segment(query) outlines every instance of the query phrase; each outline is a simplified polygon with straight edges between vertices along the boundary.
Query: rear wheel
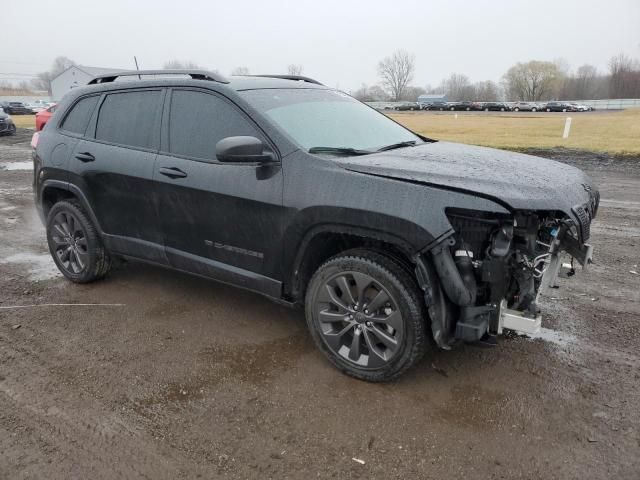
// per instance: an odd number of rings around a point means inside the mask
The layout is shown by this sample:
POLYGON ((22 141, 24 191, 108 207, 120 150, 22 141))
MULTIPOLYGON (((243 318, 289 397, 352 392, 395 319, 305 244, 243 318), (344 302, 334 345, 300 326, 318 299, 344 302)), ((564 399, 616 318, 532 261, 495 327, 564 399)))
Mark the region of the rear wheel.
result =
POLYGON ((514 111, 518 112, 520 110, 517 106, 515 109, 514 107, 514 111))
POLYGON ((488 112, 489 110, 489 108, 485 108, 484 111, 488 112))
POLYGON ((547 107, 546 112, 551 112, 551 110, 552 109, 548 108, 547 107))
POLYGON ((531 109, 532 112, 536 112, 537 111, 537 107, 536 109, 535 107, 531 109))
POLYGON ((402 266, 390 258, 375 252, 364 250, 353 250, 334 257, 321 266, 314 275, 308 287, 305 303, 307 324, 316 344, 334 366, 350 376, 364 380, 377 382, 390 380, 402 374, 419 360, 426 350, 425 315, 421 293, 415 281, 402 266))
POLYGON ((50 252, 58 268, 67 279, 77 283, 87 283, 102 278, 108 273, 111 264, 109 256, 105 249, 94 225, 78 203, 71 201, 62 201, 55 204, 51 209, 47 218, 47 239, 50 252))

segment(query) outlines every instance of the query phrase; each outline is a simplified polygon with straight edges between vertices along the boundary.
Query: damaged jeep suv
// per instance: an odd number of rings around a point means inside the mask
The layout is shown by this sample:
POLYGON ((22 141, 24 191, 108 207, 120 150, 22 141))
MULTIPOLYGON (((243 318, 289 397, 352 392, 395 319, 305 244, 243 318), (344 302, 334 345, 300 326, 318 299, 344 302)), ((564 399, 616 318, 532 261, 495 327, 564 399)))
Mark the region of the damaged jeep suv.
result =
POLYGON ((430 343, 444 350, 463 342, 493 343, 504 328, 531 333, 540 327, 539 292, 554 286, 566 255, 586 267, 592 255, 588 242, 590 225, 598 209, 599 194, 589 178, 573 167, 532 156, 491 149, 430 140, 411 131, 347 95, 301 76, 239 76, 228 79, 206 71, 141 71, 106 75, 68 93, 34 143, 34 187, 36 203, 45 224, 50 251, 61 272, 72 282, 90 282, 106 275, 114 258, 136 259, 240 286, 292 306, 304 306, 309 330, 320 351, 341 371, 361 379, 376 381, 394 379, 416 363, 430 343))

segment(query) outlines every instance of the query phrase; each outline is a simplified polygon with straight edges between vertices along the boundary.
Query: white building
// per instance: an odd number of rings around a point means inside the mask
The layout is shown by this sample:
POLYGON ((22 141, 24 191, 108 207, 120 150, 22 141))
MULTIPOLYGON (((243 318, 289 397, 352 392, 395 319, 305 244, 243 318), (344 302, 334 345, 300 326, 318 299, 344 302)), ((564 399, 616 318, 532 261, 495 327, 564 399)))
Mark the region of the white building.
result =
POLYGON ((111 73, 121 72, 126 69, 114 69, 95 67, 91 67, 80 65, 72 65, 51 80, 52 101, 60 101, 65 94, 70 90, 77 87, 86 85, 93 78, 100 75, 111 73))

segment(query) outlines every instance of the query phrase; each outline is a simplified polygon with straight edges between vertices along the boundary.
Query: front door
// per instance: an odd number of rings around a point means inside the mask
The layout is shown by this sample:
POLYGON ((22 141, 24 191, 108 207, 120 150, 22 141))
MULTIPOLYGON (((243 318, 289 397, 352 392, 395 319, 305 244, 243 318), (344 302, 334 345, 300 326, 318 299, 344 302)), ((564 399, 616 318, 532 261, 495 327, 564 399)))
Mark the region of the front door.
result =
POLYGON ((163 146, 156 163, 154 175, 159 213, 163 225, 165 248, 169 262, 177 268, 201 274, 276 296, 280 295, 280 262, 283 218, 282 199, 283 178, 280 164, 261 165, 243 164, 227 164, 216 161, 215 150, 217 142, 226 137, 244 135, 258 137, 268 145, 268 140, 259 128, 234 104, 227 99, 212 92, 186 89, 173 89, 165 110, 165 118, 163 146))

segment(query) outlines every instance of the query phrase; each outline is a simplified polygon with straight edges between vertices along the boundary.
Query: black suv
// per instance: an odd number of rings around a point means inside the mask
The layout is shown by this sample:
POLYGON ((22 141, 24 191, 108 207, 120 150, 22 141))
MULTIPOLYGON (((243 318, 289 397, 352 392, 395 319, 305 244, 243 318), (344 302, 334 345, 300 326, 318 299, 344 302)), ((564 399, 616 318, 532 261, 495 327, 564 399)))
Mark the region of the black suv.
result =
POLYGON ((396 377, 416 363, 432 340, 446 350, 461 342, 493 342, 504 327, 527 332, 539 328, 538 290, 553 286, 561 266, 559 252, 566 251, 584 265, 590 261, 589 228, 598 206, 598 192, 588 177, 574 167, 522 154, 432 140, 414 133, 354 98, 304 77, 244 76, 229 79, 205 71, 153 71, 116 75, 97 77, 90 86, 71 90, 39 136, 34 154, 35 203, 46 225, 48 246, 57 266, 70 281, 84 283, 106 276, 114 257, 137 259, 247 288, 291 306, 304 306, 309 330, 318 347, 336 367, 355 377, 378 382, 396 377))
POLYGON ((502 102, 486 102, 482 105, 482 109, 485 111, 511 111, 511 107, 507 104, 502 102))
POLYGON ((578 110, 576 106, 573 104, 565 102, 550 101, 546 104, 545 109, 546 112, 573 112, 578 110))
POLYGON ((24 114, 25 115, 29 114, 29 115, 34 113, 32 109, 28 108, 24 103, 20 102, 0 102, 0 106, 4 111, 6 113, 12 115, 20 115, 24 114))

